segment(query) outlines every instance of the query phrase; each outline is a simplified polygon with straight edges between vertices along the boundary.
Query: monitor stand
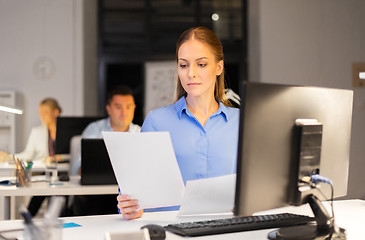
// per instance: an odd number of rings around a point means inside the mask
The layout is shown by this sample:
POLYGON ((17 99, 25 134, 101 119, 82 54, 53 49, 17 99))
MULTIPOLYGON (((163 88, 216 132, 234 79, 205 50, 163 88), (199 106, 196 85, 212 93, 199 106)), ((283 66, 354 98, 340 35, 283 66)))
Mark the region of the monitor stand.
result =
POLYGON ((315 218, 315 222, 311 224, 289 227, 283 227, 269 233, 268 239, 277 240, 290 240, 299 239, 303 240, 322 239, 330 240, 331 239, 337 239, 339 240, 346 239, 346 234, 345 229, 335 226, 333 217, 330 217, 325 208, 318 198, 312 194, 307 197, 306 202, 308 202, 314 214, 315 218))

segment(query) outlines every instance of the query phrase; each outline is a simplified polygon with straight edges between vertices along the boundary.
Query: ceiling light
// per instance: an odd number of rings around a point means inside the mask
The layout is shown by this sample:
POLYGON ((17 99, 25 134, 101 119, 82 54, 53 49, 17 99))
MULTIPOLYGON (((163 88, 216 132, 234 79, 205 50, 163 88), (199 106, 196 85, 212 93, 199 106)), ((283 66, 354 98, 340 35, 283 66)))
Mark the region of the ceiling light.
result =
POLYGON ((365 79, 365 72, 359 72, 359 78, 361 79, 365 79))
POLYGON ((213 13, 211 17, 213 21, 218 21, 219 19, 219 15, 216 13, 214 13, 214 15, 213 13))
POLYGON ((14 108, 13 107, 9 107, 1 105, 0 106, 0 111, 1 111, 17 114, 23 114, 23 110, 14 108))

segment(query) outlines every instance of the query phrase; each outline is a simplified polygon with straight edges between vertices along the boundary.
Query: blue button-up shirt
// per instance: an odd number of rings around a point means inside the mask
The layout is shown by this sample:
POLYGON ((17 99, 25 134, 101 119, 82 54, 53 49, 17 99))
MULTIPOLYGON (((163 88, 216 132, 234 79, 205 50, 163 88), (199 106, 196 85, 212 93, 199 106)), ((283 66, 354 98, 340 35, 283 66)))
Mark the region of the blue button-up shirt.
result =
POLYGON ((239 109, 225 106, 219 102, 219 108, 206 122, 204 126, 197 120, 188 108, 185 97, 181 97, 178 101, 171 105, 153 110, 149 113, 144 122, 141 130, 142 132, 159 131, 169 131, 177 160, 185 184, 189 180, 226 175, 236 172, 236 165, 238 138, 239 118, 239 109))
MULTIPOLYGON (((93 122, 88 125, 84 130, 82 133, 82 138, 103 138, 102 135, 102 131, 114 131, 110 123, 110 117, 102 119, 93 122)), ((141 127, 138 125, 132 123, 131 122, 127 131, 128 132, 130 132, 135 133, 140 132, 141 127)))
MULTIPOLYGON (((238 140, 239 116, 239 109, 224 106, 221 102, 219 108, 206 122, 204 126, 197 120, 188 108, 184 96, 176 102, 168 106, 152 110, 146 118, 142 126, 141 132, 162 131, 168 131, 170 134, 176 157, 184 183, 189 180, 232 174, 236 172, 236 164, 238 140)), ((145 209, 145 212, 156 211, 178 210, 179 206, 168 207, 149 209, 145 209)))

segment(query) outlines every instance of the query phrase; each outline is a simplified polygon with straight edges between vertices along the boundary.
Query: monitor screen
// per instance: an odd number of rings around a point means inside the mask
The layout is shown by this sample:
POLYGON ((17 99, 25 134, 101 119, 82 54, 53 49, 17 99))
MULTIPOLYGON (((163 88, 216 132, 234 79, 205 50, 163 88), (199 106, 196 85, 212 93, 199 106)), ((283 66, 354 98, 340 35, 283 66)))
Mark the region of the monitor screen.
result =
MULTIPOLYGON (((240 92, 241 98, 240 124, 238 149, 235 207, 235 216, 249 215, 255 212, 281 207, 291 204, 298 205, 302 203, 293 198, 293 193, 296 189, 298 180, 298 161, 297 132, 294 123, 299 119, 305 119, 316 120, 321 126, 321 140, 319 164, 312 169, 321 175, 329 178, 333 181, 334 191, 334 197, 346 196, 347 190, 352 114, 353 92, 348 90, 301 86, 294 86, 259 83, 242 83, 240 92)), ((325 185, 320 187, 326 197, 330 198, 330 187, 325 185)))
POLYGON ((81 179, 80 181, 81 185, 100 185, 117 184, 117 182, 110 160, 105 144, 103 139, 81 139, 81 179))
POLYGON ((100 119, 103 117, 57 117, 56 137, 55 150, 55 154, 69 154, 70 152, 70 141, 72 137, 76 135, 80 135, 89 123, 100 119))

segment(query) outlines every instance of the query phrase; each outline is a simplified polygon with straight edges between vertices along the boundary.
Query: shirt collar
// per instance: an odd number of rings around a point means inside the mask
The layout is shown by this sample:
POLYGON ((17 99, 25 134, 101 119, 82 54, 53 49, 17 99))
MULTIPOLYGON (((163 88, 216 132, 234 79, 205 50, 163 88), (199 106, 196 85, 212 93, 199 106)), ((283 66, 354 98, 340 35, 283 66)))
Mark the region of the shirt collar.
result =
MULTIPOLYGON (((193 115, 188 108, 187 105, 186 101, 184 96, 183 95, 175 104, 175 108, 178 115, 179 119, 181 119, 183 113, 187 114, 189 117, 193 117, 193 115)), ((228 111, 227 106, 223 105, 223 103, 221 102, 219 102, 219 107, 218 109, 211 117, 222 114, 221 115, 224 117, 225 121, 228 121, 228 111)))
MULTIPOLYGON (((139 129, 137 125, 136 125, 131 122, 126 132, 138 132, 139 129)), ((114 131, 112 127, 111 126, 111 121, 110 117, 108 117, 106 122, 106 126, 105 126, 107 130, 112 131, 114 131)))
POLYGON ((110 117, 108 117, 106 123, 106 128, 110 130, 113 130, 111 126, 111 121, 110 117))

